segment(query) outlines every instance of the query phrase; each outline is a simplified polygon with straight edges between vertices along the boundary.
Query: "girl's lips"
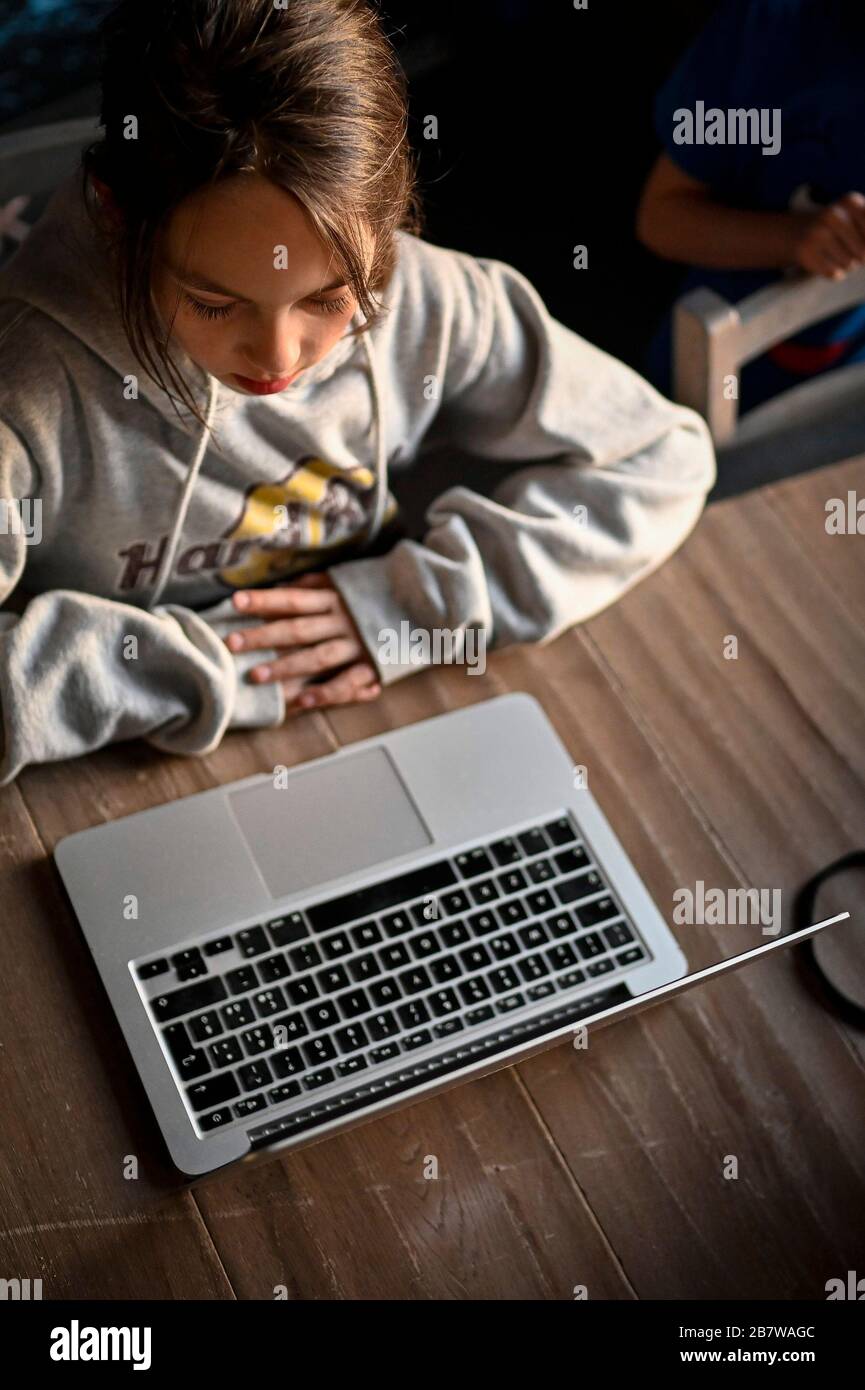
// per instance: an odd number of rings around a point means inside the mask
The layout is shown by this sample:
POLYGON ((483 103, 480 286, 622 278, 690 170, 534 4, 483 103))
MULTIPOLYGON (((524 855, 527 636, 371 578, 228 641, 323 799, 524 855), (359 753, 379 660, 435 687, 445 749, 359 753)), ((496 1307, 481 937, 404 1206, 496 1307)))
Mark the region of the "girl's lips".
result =
POLYGON ((247 378, 233 373, 234 380, 238 382, 243 389, 252 393, 260 395, 269 395, 282 391, 299 376, 301 372, 297 372, 290 376, 274 381, 264 381, 247 378))

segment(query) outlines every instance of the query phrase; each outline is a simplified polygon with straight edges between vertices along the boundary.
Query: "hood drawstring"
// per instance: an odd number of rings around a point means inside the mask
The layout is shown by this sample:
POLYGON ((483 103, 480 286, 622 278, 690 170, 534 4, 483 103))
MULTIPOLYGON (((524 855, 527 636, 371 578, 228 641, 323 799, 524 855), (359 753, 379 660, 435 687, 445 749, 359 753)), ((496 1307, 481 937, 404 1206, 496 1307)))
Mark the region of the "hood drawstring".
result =
MULTIPOLYGON (((370 517, 359 540, 360 546, 370 543, 380 531, 388 497, 386 430, 383 397, 373 348, 367 332, 361 336, 369 367, 376 443, 373 504, 370 517)), ((203 461, 218 399, 219 384, 216 378, 211 377, 205 427, 202 431, 195 456, 189 468, 170 537, 158 569, 153 591, 148 602, 148 609, 152 610, 160 599, 172 567, 197 476, 203 461)))
POLYGON ((148 609, 152 610, 160 598, 171 570, 197 476, 205 454, 209 435, 215 412, 219 388, 217 378, 211 377, 209 385, 209 396, 205 427, 202 431, 195 456, 188 470, 172 531, 157 573, 154 590, 148 601, 148 609))

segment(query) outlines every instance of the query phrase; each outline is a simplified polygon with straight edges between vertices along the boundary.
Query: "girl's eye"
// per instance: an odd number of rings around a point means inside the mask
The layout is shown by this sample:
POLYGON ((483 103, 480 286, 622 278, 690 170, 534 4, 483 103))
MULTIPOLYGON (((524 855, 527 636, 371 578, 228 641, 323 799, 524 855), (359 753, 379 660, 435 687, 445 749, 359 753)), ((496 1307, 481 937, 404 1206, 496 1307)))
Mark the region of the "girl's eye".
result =
POLYGON ((309 303, 314 306, 316 312, 332 313, 341 312, 347 308, 352 300, 350 294, 344 294, 340 298, 333 300, 310 300, 309 303))
POLYGON ((202 318, 209 320, 221 319, 227 317, 234 309, 235 305, 219 306, 214 306, 206 304, 184 291, 184 298, 191 309, 202 318))

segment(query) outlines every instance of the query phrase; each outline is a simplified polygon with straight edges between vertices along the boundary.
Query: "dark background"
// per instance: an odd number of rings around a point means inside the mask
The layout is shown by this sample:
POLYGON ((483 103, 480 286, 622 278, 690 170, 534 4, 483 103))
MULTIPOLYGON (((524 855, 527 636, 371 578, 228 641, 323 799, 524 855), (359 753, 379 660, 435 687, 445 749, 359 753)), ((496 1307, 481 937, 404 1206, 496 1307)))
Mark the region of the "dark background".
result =
MULTIPOLYGON (((428 241, 514 264, 532 281, 556 318, 639 369, 654 322, 675 294, 679 271, 644 252, 634 238, 634 213, 641 186, 658 148, 651 123, 652 96, 715 6, 712 0, 594 0, 581 12, 567 0, 381 0, 386 26, 410 80, 410 131, 419 157, 428 241), (423 139, 423 119, 432 113, 439 121, 439 141, 423 139), (589 270, 573 269, 573 246, 587 245, 589 270)), ((0 131, 98 111, 98 23, 114 0, 0 0, 0 131)))

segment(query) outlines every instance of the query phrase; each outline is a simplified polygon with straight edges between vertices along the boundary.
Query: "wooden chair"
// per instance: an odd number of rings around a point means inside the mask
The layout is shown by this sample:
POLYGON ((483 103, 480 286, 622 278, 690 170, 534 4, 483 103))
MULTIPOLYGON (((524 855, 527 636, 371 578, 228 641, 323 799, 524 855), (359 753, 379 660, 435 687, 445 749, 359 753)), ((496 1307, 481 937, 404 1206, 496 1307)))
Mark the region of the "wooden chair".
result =
POLYGON ((9 258, 42 212, 55 188, 74 171, 84 147, 96 138, 101 128, 93 116, 16 130, 0 137, 0 263, 9 258))
POLYGON ((738 400, 729 387, 730 380, 738 377, 741 366, 804 327, 865 301, 865 271, 862 267, 839 281, 801 274, 761 289, 734 306, 710 289, 697 289, 684 296, 675 307, 673 329, 674 399, 697 410, 708 423, 718 454, 719 478, 713 497, 725 496, 843 459, 865 450, 865 362, 823 373, 738 417, 738 400))

